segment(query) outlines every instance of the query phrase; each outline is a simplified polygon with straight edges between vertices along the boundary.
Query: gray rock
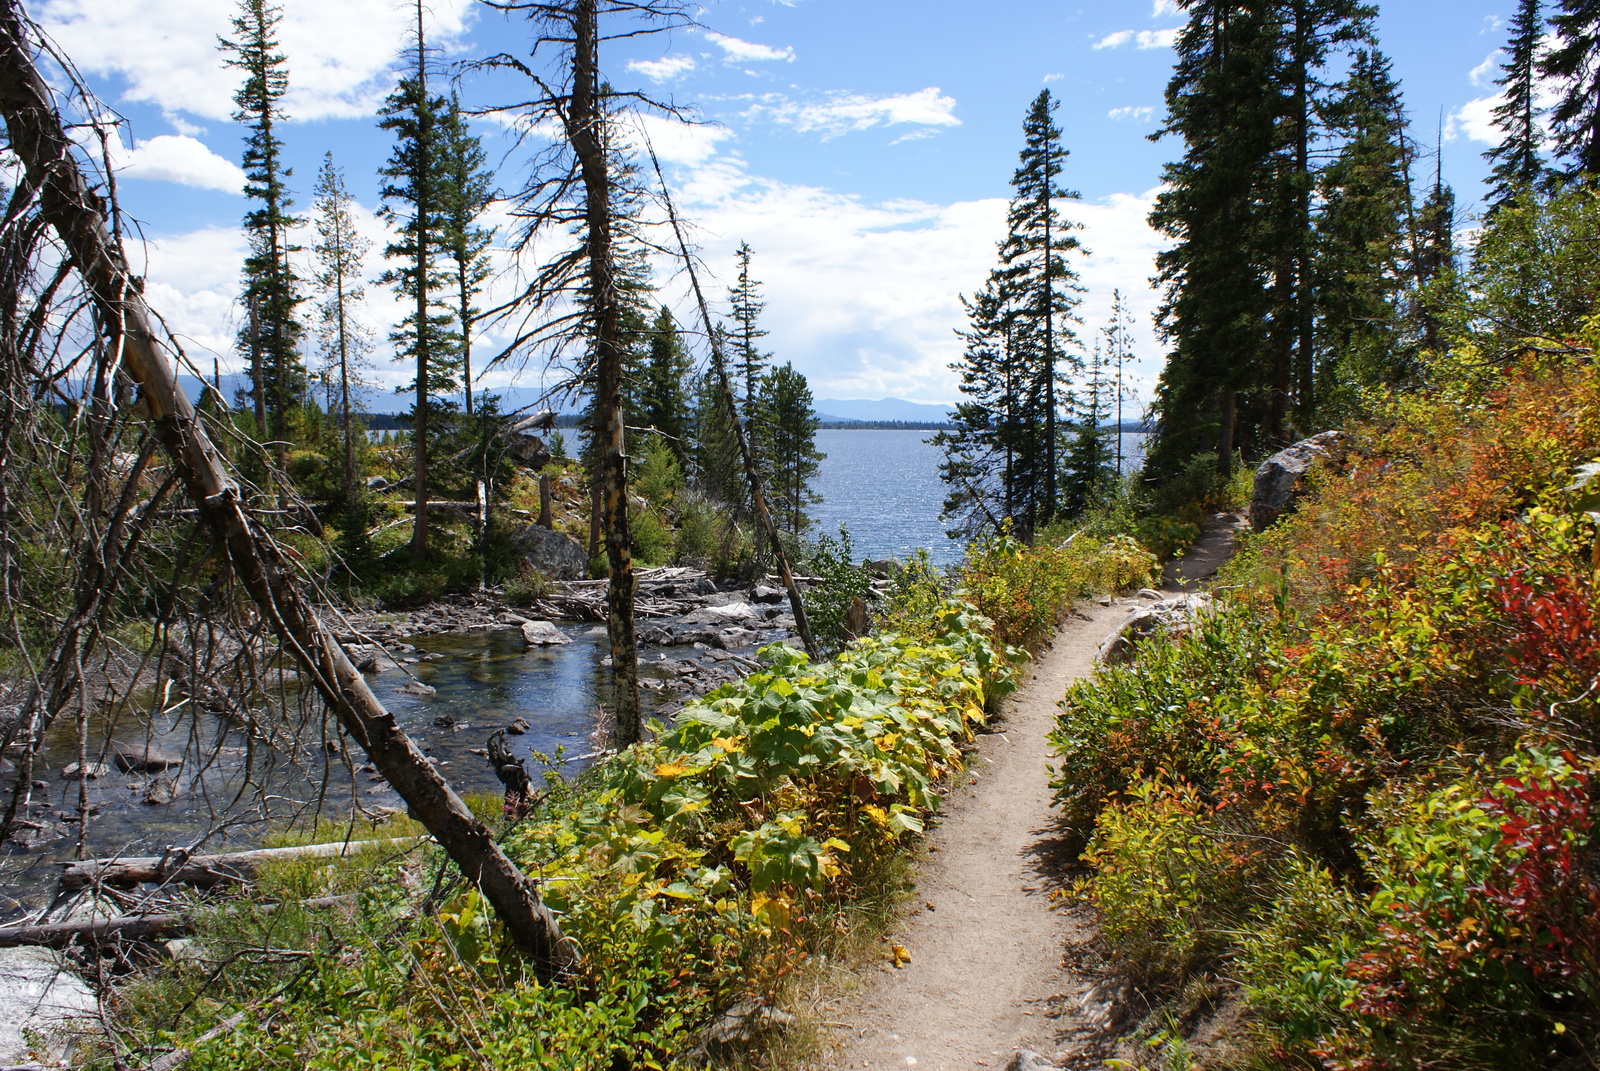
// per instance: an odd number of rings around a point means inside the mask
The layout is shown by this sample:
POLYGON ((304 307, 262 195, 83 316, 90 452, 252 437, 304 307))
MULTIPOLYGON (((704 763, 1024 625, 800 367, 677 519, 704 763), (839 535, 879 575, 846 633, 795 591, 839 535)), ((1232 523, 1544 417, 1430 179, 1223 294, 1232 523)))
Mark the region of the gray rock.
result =
POLYGON ((1006 1065, 1005 1071, 1060 1071, 1058 1066, 1039 1054, 1030 1050, 1023 1049, 1017 1051, 1006 1065))
POLYGON ((419 697, 433 697, 436 693, 436 689, 419 681, 412 680, 396 689, 397 693, 419 697))
POLYGON ((760 998, 748 998, 733 1005, 717 1016, 701 1033, 692 1053, 704 1057, 713 1057, 731 1052, 744 1052, 759 1036, 770 1031, 787 1029, 796 1022, 794 1015, 772 1006, 760 998))
POLYGON ((729 651, 751 646, 760 640, 760 634, 752 630, 739 627, 730 627, 722 629, 716 633, 713 642, 715 646, 725 651, 729 651))
MULTIPOLYGON (((82 776, 89 780, 97 780, 108 775, 110 770, 106 764, 92 762, 87 764, 82 776)), ((80 775, 80 764, 75 762, 70 764, 62 770, 61 775, 63 779, 77 779, 80 775)))
POLYGON ((1124 622, 1101 642, 1095 660, 1102 664, 1116 664, 1130 660, 1137 644, 1160 632, 1170 636, 1187 631, 1195 621, 1211 604, 1211 597, 1204 593, 1189 593, 1162 600, 1148 607, 1135 609, 1124 622))
POLYGON ((787 594, 783 589, 764 585, 758 585, 752 590, 751 597, 754 602, 762 604, 772 604, 786 602, 787 594))
POLYGON ((715 625, 722 626, 751 623, 757 620, 757 613, 748 602, 738 601, 726 605, 704 606, 683 618, 682 623, 686 625, 715 625))
POLYGON ((175 779, 164 777, 158 777, 151 780, 146 788, 142 799, 145 804, 155 806, 170 804, 181 794, 178 784, 175 779))
POLYGON ((883 559, 871 560, 864 563, 867 572, 879 578, 887 579, 904 570, 904 565, 898 558, 889 557, 883 559))
POLYGON ((525 430, 512 429, 507 435, 506 440, 507 453, 518 465, 529 468, 539 469, 550 463, 552 456, 548 444, 543 437, 525 430))
POLYGON ((90 987, 69 969, 65 957, 50 949, 22 947, 0 950, 0 990, 6 997, 0 1000, 0 1064, 38 1066, 35 1060, 49 1065, 69 1057, 65 1036, 71 1033, 71 1020, 86 1020, 96 1015, 96 1000, 90 987), (25 1033, 44 1040, 45 1051, 34 1053, 25 1033))
POLYGON ((639 630, 637 637, 638 643, 645 646, 670 646, 676 643, 674 635, 670 629, 660 626, 648 626, 639 630))
POLYGON ((589 558, 582 545, 564 533, 531 525, 519 529, 511 535, 509 542, 516 555, 532 568, 556 580, 573 580, 582 578, 587 571, 589 558))
POLYGON ((521 632, 525 641, 531 646, 547 647, 565 645, 571 642, 555 625, 548 621, 528 621, 521 626, 521 632))
POLYGON ((137 743, 113 742, 112 749, 115 763, 121 771, 133 773, 159 772, 182 765, 182 758, 150 743, 137 743))
POLYGON ((1341 463, 1348 449, 1348 437, 1342 431, 1327 431, 1301 441, 1267 458, 1257 469, 1249 512, 1250 524, 1255 531, 1261 531, 1273 524, 1281 515, 1290 509, 1303 491, 1304 477, 1319 460, 1328 460, 1335 464, 1341 463))

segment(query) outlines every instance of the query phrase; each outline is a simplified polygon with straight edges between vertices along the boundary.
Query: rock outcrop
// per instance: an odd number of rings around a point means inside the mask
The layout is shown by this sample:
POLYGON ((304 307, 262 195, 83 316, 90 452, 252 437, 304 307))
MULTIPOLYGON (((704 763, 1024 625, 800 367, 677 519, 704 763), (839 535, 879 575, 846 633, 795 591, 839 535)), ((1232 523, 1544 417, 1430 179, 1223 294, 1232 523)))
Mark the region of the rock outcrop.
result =
POLYGON ((588 567, 588 556, 582 545, 564 533, 531 525, 518 529, 509 539, 516 554, 532 568, 556 580, 576 580, 583 577, 588 567))
POLYGON ((1318 461, 1327 460, 1337 464, 1342 462, 1348 447, 1348 438, 1343 431, 1326 431, 1299 442, 1267 458, 1257 469, 1249 512, 1249 519, 1252 529, 1259 532, 1270 526, 1292 506, 1303 490, 1304 477, 1318 461))

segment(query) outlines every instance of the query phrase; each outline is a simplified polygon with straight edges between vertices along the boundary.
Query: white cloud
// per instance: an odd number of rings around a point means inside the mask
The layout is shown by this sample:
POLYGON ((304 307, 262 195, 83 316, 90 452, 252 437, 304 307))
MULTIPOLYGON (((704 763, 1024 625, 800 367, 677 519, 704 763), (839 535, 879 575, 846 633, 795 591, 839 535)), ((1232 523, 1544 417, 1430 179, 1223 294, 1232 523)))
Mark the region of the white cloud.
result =
POLYGON ((626 66, 628 70, 639 73, 659 84, 674 80, 695 69, 696 65, 695 59, 690 55, 667 55, 659 60, 630 60, 626 66))
POLYGON ((1154 0, 1152 18, 1158 19, 1170 16, 1176 16, 1180 14, 1180 9, 1176 0, 1154 0))
POLYGON ((928 128, 958 126, 962 121, 952 113, 957 100, 944 94, 936 87, 928 87, 915 92, 882 97, 848 94, 837 94, 823 101, 800 103, 780 99, 756 104, 746 114, 753 118, 769 118, 792 126, 802 132, 820 132, 825 139, 874 127, 907 124, 928 128))
POLYGON ((1474 86, 1483 87, 1493 84, 1499 72, 1500 67, 1501 51, 1497 50, 1492 52, 1476 67, 1469 74, 1470 81, 1474 86))
POLYGON ((1052 73, 1044 75, 1042 81, 1045 85, 1057 81, 1064 79, 1064 73, 1052 73))
POLYGON ((1154 118, 1155 110, 1154 106, 1126 106, 1112 109, 1107 113, 1109 118, 1115 121, 1127 120, 1137 122, 1149 122, 1154 118))
POLYGON ((119 144, 113 149, 112 158, 117 171, 126 177, 179 183, 185 185, 242 194, 246 176, 237 165, 213 152, 193 137, 177 135, 160 135, 135 144, 131 150, 123 149, 119 144))
POLYGON ((1463 135, 1472 141, 1495 146, 1500 140, 1500 132, 1494 123, 1493 110, 1503 102, 1503 97, 1497 96, 1480 98, 1470 101, 1449 114, 1445 134, 1446 140, 1453 141, 1463 135))
POLYGON ((1131 30, 1123 30, 1111 33, 1098 41, 1091 47, 1096 50, 1121 47, 1131 42, 1140 50, 1147 50, 1173 47, 1181 30, 1177 28, 1135 31, 1131 30))
MULTIPOLYGON (((239 82, 239 72, 225 68, 215 40, 230 35, 233 4, 207 0, 47 0, 34 12, 46 29, 84 72, 120 76, 126 81, 123 99, 215 120, 227 120, 233 108, 231 97, 239 82)), ((410 23, 404 7, 389 0, 286 0, 278 40, 289 61, 290 89, 285 105, 290 117, 301 120, 370 115, 391 87, 391 72, 410 23)), ((447 49, 457 44, 475 8, 470 0, 437 0, 429 6, 433 42, 447 49)))
POLYGON ((705 34, 705 38, 722 49, 727 60, 731 62, 765 62, 772 61, 793 62, 796 57, 793 47, 777 48, 747 41, 708 30, 705 34))
MULTIPOLYGON (((726 126, 707 123, 687 123, 665 116, 647 113, 634 113, 629 121, 636 131, 645 136, 660 160, 666 163, 700 167, 710 162, 717 153, 719 143, 735 136, 726 126)), ((643 149, 643 138, 629 140, 637 140, 639 149, 643 149)))

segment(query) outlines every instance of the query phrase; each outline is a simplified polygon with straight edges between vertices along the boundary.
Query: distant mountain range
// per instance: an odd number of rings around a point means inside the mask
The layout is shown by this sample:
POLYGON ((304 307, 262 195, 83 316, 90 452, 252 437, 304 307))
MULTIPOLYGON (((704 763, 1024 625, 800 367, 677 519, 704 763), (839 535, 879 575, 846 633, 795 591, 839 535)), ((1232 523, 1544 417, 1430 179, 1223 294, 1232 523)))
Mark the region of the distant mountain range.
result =
POLYGON ((950 407, 942 404, 918 403, 895 398, 884 398, 876 400, 856 399, 815 399, 814 409, 819 420, 830 423, 847 422, 873 422, 896 421, 912 423, 944 423, 950 419, 950 407))

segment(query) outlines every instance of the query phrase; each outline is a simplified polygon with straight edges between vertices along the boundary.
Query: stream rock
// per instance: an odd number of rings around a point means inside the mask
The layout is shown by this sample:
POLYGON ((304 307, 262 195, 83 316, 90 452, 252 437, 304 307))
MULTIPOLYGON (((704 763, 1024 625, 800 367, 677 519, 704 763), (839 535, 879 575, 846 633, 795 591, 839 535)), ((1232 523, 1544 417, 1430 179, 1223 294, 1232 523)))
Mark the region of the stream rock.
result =
POLYGON ((566 645, 571 642, 555 625, 548 621, 536 620, 524 622, 521 626, 521 633, 529 646, 545 647, 566 645))
POLYGON ((131 773, 157 773, 182 765, 181 757, 168 752, 153 744, 113 742, 111 746, 115 763, 121 771, 131 773))
POLYGON ((63 779, 77 779, 82 769, 81 776, 88 780, 97 780, 108 775, 110 771, 109 767, 103 763, 93 762, 87 763, 85 767, 80 767, 79 763, 75 762, 70 764, 60 772, 63 779))
POLYGON ((582 578, 588 567, 588 556, 581 544, 562 532, 529 525, 519 529, 512 534, 509 541, 514 552, 530 567, 556 580, 576 580, 582 578))
POLYGON ((52 1065, 71 1058, 73 1020, 85 1020, 96 1014, 96 1000, 90 987, 69 969, 68 961, 54 950, 32 947, 0 949, 0 991, 6 995, 0 1002, 0 1065, 36 1065, 35 1060, 52 1065), (25 1034, 43 1039, 43 1051, 34 1051, 25 1034))
POLYGON ((757 613, 749 603, 741 600, 729 602, 723 605, 706 605, 683 617, 681 622, 686 625, 712 625, 753 624, 757 619, 757 613))
POLYGON ((1328 460, 1335 464, 1341 463, 1348 449, 1348 435, 1336 430, 1323 432, 1301 441, 1267 458, 1257 469, 1248 516, 1252 528, 1259 532, 1272 525, 1283 513, 1287 512, 1302 493, 1305 476, 1319 460, 1328 460))

